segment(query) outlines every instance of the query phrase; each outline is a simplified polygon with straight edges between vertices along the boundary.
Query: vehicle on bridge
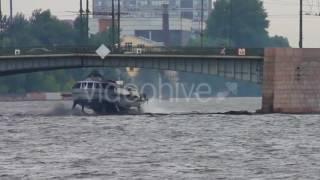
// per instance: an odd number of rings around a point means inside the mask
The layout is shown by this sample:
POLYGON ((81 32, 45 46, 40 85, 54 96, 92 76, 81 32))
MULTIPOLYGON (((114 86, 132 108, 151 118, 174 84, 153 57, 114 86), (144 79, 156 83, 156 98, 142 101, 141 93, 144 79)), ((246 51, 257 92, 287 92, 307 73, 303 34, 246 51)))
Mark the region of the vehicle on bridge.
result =
POLYGON ((132 112, 141 112, 141 105, 148 100, 145 94, 140 94, 136 88, 131 86, 126 88, 123 83, 124 82, 119 81, 105 80, 103 78, 99 73, 93 72, 86 79, 82 81, 78 81, 73 87, 72 93, 73 103, 73 110, 79 104, 82 108, 83 113, 85 107, 92 110, 97 114, 103 115, 106 114, 126 114, 132 112))

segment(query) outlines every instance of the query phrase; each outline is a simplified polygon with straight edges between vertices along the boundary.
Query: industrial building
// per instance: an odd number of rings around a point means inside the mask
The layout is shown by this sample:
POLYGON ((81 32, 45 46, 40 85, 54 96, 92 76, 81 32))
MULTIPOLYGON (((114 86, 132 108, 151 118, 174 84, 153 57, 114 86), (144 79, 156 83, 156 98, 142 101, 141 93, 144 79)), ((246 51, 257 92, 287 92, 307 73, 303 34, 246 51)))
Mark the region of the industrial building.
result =
MULTIPOLYGON (((212 8, 212 0, 120 0, 121 14, 121 21, 120 25, 121 29, 121 36, 129 35, 146 38, 158 42, 164 42, 167 37, 164 36, 169 36, 170 40, 169 45, 185 45, 192 36, 196 36, 200 34, 201 28, 205 28, 205 22, 207 19, 212 8), (163 25, 164 21, 163 17, 164 9, 164 4, 168 4, 167 11, 169 16, 168 21, 169 29, 169 33, 163 33, 164 27, 163 25), (202 10, 203 12, 203 23, 201 20, 202 10)), ((112 24, 111 18, 112 6, 112 0, 93 0, 93 17, 90 21, 90 33, 95 33, 107 30, 112 24)), ((117 5, 118 1, 115 0, 115 12, 116 16, 118 11, 117 5)))

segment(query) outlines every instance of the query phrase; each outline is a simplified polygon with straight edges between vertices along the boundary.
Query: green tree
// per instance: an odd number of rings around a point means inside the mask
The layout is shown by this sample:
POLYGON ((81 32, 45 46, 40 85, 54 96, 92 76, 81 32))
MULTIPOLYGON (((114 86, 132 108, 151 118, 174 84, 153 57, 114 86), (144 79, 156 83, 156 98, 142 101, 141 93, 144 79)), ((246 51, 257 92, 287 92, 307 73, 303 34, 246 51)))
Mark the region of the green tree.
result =
POLYGON ((39 72, 35 73, 28 74, 24 75, 26 76, 26 82, 24 88, 25 88, 27 92, 34 92, 42 90, 42 83, 43 73, 39 72))
MULTIPOLYGON (((102 44, 104 44, 108 46, 112 46, 113 37, 112 28, 111 26, 107 31, 97 33, 97 34, 91 36, 90 39, 90 45, 98 45, 98 46, 102 44)), ((118 31, 116 27, 115 29, 115 38, 114 40, 116 44, 118 41, 118 31)))
POLYGON ((75 32, 71 25, 57 19, 57 17, 53 16, 49 10, 44 11, 40 10, 35 10, 32 15, 30 19, 30 32, 31 36, 35 37, 40 43, 41 45, 48 46, 74 45, 75 32))
POLYGON ((280 36, 276 36, 278 35, 271 37, 270 37, 268 46, 271 47, 287 47, 289 46, 289 42, 287 38, 280 36))
POLYGON ((214 4, 214 8, 208 19, 207 24, 206 36, 209 40, 210 45, 219 45, 239 47, 249 47, 253 48, 258 47, 265 47, 270 45, 274 46, 279 42, 283 46, 289 46, 289 43, 285 44, 285 38, 281 38, 284 40, 279 41, 279 36, 275 40, 270 40, 269 35, 267 30, 269 26, 269 22, 267 19, 268 16, 263 6, 263 2, 260 0, 217 0, 214 4))
POLYGON ((80 16, 77 16, 76 19, 75 19, 73 24, 75 32, 75 39, 74 39, 76 44, 81 46, 85 45, 86 42, 84 41, 87 40, 83 37, 85 34, 85 30, 86 30, 84 26, 85 24, 85 19, 82 19, 82 23, 81 25, 81 20, 80 16))
POLYGON ((60 87, 59 83, 57 81, 53 75, 48 74, 44 76, 43 79, 42 83, 41 83, 43 87, 42 90, 46 91, 47 92, 56 92, 61 90, 60 87))
POLYGON ((37 44, 37 40, 33 38, 33 37, 29 35, 31 31, 29 22, 28 21, 23 14, 17 14, 13 19, 12 21, 5 17, 2 20, 3 24, 6 28, 4 30, 1 34, 2 38, 2 43, 0 44, 4 47, 30 46, 36 44, 37 44))
POLYGON ((9 92, 9 87, 7 85, 3 84, 1 84, 0 87, 0 93, 5 94, 9 92))

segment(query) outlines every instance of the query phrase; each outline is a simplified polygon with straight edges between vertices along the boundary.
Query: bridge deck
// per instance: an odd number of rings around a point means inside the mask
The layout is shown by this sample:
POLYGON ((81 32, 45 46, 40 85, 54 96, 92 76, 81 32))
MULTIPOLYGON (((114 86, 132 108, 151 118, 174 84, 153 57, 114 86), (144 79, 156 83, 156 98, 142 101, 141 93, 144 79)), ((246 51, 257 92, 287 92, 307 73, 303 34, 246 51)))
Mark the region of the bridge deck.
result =
POLYGON ((41 71, 60 69, 80 68, 91 67, 131 67, 152 69, 199 73, 214 75, 230 79, 252 81, 250 82, 260 83, 262 79, 263 56, 244 56, 222 55, 211 55, 207 54, 203 55, 180 55, 171 54, 167 55, 161 54, 114 54, 108 55, 105 59, 101 59, 98 55, 94 54, 80 53, 75 53, 73 54, 51 54, 29 55, 7 56, 0 56, 0 75, 10 75, 14 74, 41 71))
MULTIPOLYGON (((252 59, 252 60, 263 59, 263 57, 259 56, 244 56, 224 55, 176 55, 150 54, 111 54, 105 58, 116 57, 122 58, 120 57, 135 58, 139 57, 144 58, 151 58, 156 57, 154 58, 159 58, 163 57, 164 58, 198 58, 202 59, 206 58, 213 59, 252 59)), ((29 55, 19 55, 15 56, 11 55, 0 56, 0 60, 16 59, 35 58, 48 58, 52 57, 56 58, 69 57, 74 57, 78 56, 79 57, 100 57, 96 54, 86 54, 77 53, 73 54, 49 54, 29 55)))

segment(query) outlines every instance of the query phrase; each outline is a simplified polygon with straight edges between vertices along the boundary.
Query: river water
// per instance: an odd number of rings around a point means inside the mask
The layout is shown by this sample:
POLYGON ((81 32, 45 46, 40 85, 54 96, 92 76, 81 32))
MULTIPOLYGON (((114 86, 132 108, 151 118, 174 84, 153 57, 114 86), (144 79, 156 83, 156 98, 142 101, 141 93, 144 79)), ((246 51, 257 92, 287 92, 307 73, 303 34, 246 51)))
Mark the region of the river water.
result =
POLYGON ((232 110, 253 110, 260 108, 260 98, 229 98, 227 99, 213 99, 207 103, 177 101, 173 103, 166 102, 146 104, 145 111, 150 113, 141 115, 109 116, 79 115, 79 112, 72 112, 68 109, 72 106, 69 102, 15 102, 1 103, 0 110, 0 179, 129 179, 220 179, 253 180, 268 179, 320 179, 320 115, 283 115, 279 114, 267 115, 215 115, 210 112, 220 112, 232 110))

